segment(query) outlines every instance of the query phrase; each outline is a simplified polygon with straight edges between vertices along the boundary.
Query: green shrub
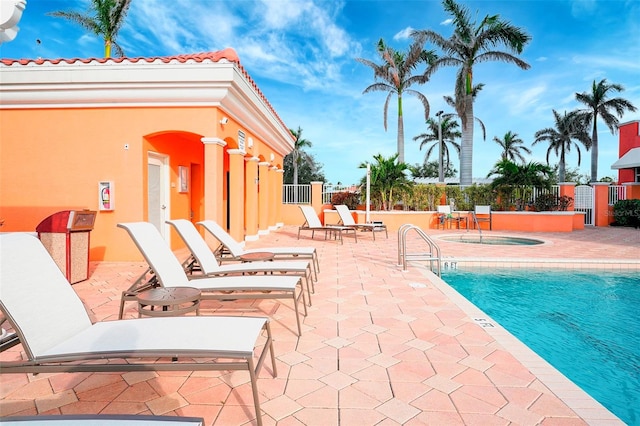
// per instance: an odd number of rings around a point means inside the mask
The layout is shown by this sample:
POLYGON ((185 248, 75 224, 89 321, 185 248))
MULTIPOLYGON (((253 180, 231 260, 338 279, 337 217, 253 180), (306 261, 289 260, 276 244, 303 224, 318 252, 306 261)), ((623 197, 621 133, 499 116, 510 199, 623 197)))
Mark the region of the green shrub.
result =
POLYGON ((410 209, 416 211, 431 211, 436 210, 436 205, 439 204, 439 200, 443 193, 443 188, 439 186, 431 184, 417 184, 411 189, 411 193, 406 197, 406 201, 410 209))
POLYGON ((558 196, 554 194, 549 193, 538 196, 532 205, 533 209, 538 212, 545 211, 566 211, 571 206, 573 202, 573 198, 565 195, 561 196, 558 196))
POLYGON ((614 204, 613 209, 615 224, 622 226, 640 227, 640 199, 632 199, 628 200, 621 200, 614 204))
POLYGON ((331 199, 331 205, 340 205, 344 204, 351 210, 356 210, 360 202, 360 194, 355 192, 343 191, 345 192, 340 192, 334 193, 331 199))

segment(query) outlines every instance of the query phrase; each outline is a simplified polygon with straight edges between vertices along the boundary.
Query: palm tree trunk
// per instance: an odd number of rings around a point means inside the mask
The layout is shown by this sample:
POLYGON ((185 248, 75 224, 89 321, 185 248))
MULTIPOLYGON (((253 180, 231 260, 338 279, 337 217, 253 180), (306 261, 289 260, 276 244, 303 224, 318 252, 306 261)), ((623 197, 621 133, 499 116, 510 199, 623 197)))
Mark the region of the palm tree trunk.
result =
POLYGON ((473 143, 474 123, 473 98, 471 94, 467 94, 466 97, 467 107, 465 112, 466 122, 462 129, 462 141, 460 153, 460 185, 472 185, 472 179, 473 143))
POLYGON ((402 98, 401 94, 398 94, 398 128, 397 141, 398 163, 404 163, 404 130, 403 121, 402 102, 402 98))
POLYGON ((591 182, 597 182, 598 164, 598 147, 597 124, 597 114, 594 118, 593 132, 592 135, 591 158, 591 182))
POLYGON ((561 151, 561 154, 559 164, 559 183, 561 183, 565 182, 566 177, 565 170, 565 154, 564 147, 561 151))
POLYGON ((292 157, 293 167, 293 183, 294 199, 293 201, 296 205, 298 202, 298 158, 297 151, 294 151, 293 158, 292 157))
POLYGON ((111 41, 105 39, 104 43, 105 51, 105 58, 110 58, 111 56, 111 41))

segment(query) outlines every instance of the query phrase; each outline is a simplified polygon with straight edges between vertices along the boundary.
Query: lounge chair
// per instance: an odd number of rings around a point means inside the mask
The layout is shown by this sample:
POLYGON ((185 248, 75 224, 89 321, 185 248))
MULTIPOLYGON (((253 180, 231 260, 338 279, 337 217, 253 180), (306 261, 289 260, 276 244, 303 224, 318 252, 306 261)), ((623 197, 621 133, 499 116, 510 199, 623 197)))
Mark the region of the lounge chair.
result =
POLYGON ((318 279, 319 263, 316 247, 276 247, 272 246, 256 249, 245 249, 225 230, 217 223, 212 220, 204 220, 197 223, 216 238, 220 242, 221 246, 216 252, 217 257, 221 261, 231 260, 238 261, 242 255, 267 251, 273 253, 276 260, 293 260, 306 259, 310 261, 313 267, 315 282, 318 279))
POLYGON ((117 226, 127 231, 149 265, 149 270, 144 274, 127 290, 122 292, 119 317, 122 319, 125 301, 135 301, 137 294, 154 286, 175 287, 188 286, 201 290, 203 300, 211 299, 224 301, 230 299, 292 299, 297 323, 298 335, 301 335, 301 329, 298 306, 301 297, 304 308, 304 315, 307 315, 306 302, 302 282, 299 276, 276 275, 230 276, 210 277, 202 276, 190 280, 181 264, 153 224, 147 222, 119 223, 117 226), (153 272, 151 279, 147 280, 147 272, 153 272), (300 291, 295 293, 299 285, 300 291))
POLYGON ((97 322, 92 324, 82 302, 43 245, 36 237, 25 234, 0 234, 0 309, 16 332, 24 350, 23 360, 0 361, 0 374, 19 373, 96 372, 247 370, 250 377, 257 422, 262 424, 256 378, 269 350, 274 377, 276 369, 269 319, 257 317, 199 316, 133 319, 97 322), (264 344, 255 363, 254 349, 264 344))
POLYGON ((305 279, 310 304, 311 292, 310 288, 313 286, 313 281, 311 265, 310 261, 260 261, 235 264, 220 265, 214 253, 209 247, 192 222, 185 219, 168 220, 167 224, 171 224, 186 244, 190 251, 195 262, 189 262, 189 269, 193 270, 193 266, 198 266, 202 273, 208 276, 215 276, 233 274, 238 274, 275 273, 299 276, 305 279))
POLYGON ((354 228, 358 230, 364 231, 368 231, 372 232, 373 238, 375 242, 375 232, 385 231, 387 239, 388 237, 388 233, 386 225, 382 223, 356 223, 347 205, 334 205, 334 207, 338 213, 340 218, 341 223, 339 224, 346 226, 354 228))
POLYGON ((325 231, 325 240, 329 234, 340 240, 340 243, 343 244, 343 232, 346 233, 352 232, 354 236, 355 242, 357 242, 357 237, 356 230, 350 227, 339 225, 322 225, 319 218, 312 207, 308 205, 298 205, 304 216, 305 222, 298 228, 298 238, 299 240, 301 231, 312 231, 312 239, 313 239, 316 231, 325 231))

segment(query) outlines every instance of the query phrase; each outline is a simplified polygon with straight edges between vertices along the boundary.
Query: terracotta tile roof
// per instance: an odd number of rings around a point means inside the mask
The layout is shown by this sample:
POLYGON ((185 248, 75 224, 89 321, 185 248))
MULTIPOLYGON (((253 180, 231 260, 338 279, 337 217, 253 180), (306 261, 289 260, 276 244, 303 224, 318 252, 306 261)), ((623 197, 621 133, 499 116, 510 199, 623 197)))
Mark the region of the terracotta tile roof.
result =
POLYGON ((26 65, 42 65, 46 63, 54 65, 62 63, 70 64, 81 63, 87 64, 92 63, 125 63, 123 62, 135 63, 144 62, 151 63, 159 61, 166 63, 177 61, 183 63, 190 61, 201 63, 206 61, 217 62, 223 59, 236 64, 238 69, 262 99, 283 127, 288 128, 284 123, 266 97, 261 91, 256 83, 249 75, 245 68, 241 65, 240 60, 235 50, 231 48, 227 48, 222 50, 213 52, 206 52, 169 56, 147 57, 142 57, 130 58, 126 57, 108 58, 76 58, 66 59, 62 58, 56 59, 0 59, 0 64, 7 66, 26 65))

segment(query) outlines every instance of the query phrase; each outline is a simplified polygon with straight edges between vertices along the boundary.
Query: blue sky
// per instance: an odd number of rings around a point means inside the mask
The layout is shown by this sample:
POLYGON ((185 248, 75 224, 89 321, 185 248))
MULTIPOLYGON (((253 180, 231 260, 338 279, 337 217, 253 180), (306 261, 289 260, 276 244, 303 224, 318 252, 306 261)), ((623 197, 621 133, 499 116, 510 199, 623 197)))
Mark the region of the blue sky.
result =
MULTIPOLYGON (((388 132, 383 129, 383 105, 386 93, 361 94, 374 80, 371 70, 353 59, 359 56, 379 63, 375 48, 380 37, 396 49, 405 50, 412 41, 407 35, 413 29, 432 29, 447 37, 453 32, 439 0, 361 0, 357 1, 277 0, 252 1, 246 0, 133 0, 126 22, 117 40, 129 57, 173 55, 234 48, 244 66, 289 128, 303 128, 303 136, 314 144, 308 151, 321 163, 328 182, 348 184, 358 182, 365 172, 357 166, 377 154, 392 155, 396 148, 396 104, 390 103, 388 132)), ((475 131, 473 177, 485 177, 500 155, 499 146, 492 140, 495 135, 502 138, 507 131, 516 132, 530 147, 536 131, 553 125, 552 109, 562 113, 576 108, 575 93, 589 91, 593 81, 605 78, 626 88, 620 95, 640 108, 640 4, 637 0, 521 0, 499 1, 459 1, 481 20, 487 14, 496 14, 527 31, 533 37, 520 57, 532 66, 525 71, 506 63, 481 63, 474 68, 474 83, 484 83, 485 87, 475 103, 475 113, 487 126, 487 140, 483 142, 479 129, 475 131)), ((86 11, 88 0, 28 0, 16 40, 0 45, 1 58, 45 58, 102 57, 102 41, 66 20, 47 16, 47 12, 58 10, 86 11)), ((405 156, 408 163, 422 163, 425 153, 412 138, 426 130, 422 106, 408 95, 404 100, 405 130, 405 156)), ((429 83, 415 87, 429 98, 432 114, 440 110, 452 112, 442 99, 443 95, 452 95, 455 68, 438 70, 429 83)), ((599 176, 618 176, 609 166, 617 159, 617 138, 600 122, 599 176)), ((546 146, 536 145, 529 160, 545 162, 546 146)), ((581 173, 588 174, 590 169, 590 153, 582 149, 581 173)), ((568 167, 577 167, 577 154, 573 150, 567 159, 568 167)), ((640 119, 640 112, 624 115, 621 123, 640 119)), ((454 157, 454 165, 459 171, 459 161, 454 157)))

